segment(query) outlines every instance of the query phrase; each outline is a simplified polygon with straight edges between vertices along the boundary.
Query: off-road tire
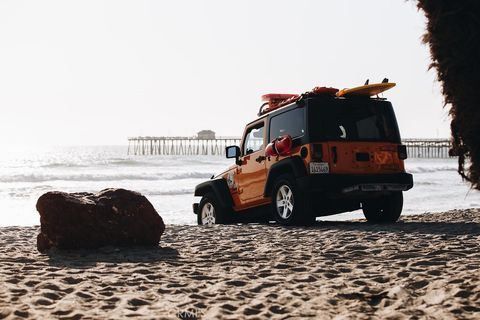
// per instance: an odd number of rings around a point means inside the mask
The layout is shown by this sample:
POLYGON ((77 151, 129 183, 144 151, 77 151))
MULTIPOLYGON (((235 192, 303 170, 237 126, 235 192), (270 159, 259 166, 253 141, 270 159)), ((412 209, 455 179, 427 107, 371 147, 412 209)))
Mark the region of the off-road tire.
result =
POLYGON ((225 208, 221 208, 214 194, 212 193, 206 193, 202 198, 199 204, 197 215, 197 221, 198 225, 211 224, 224 224, 228 222, 228 212, 225 208), (205 218, 205 214, 213 214, 213 220, 210 220, 211 223, 206 223, 205 218))
POLYGON ((390 195, 362 202, 362 208, 364 215, 368 222, 373 223, 395 223, 399 218, 401 214, 403 206, 403 196, 402 192, 395 192, 390 195))
POLYGON ((271 207, 271 212, 274 219, 281 225, 311 225, 315 220, 315 216, 312 215, 307 199, 304 194, 301 193, 293 175, 289 174, 285 174, 278 177, 274 182, 271 195, 272 202, 271 207))

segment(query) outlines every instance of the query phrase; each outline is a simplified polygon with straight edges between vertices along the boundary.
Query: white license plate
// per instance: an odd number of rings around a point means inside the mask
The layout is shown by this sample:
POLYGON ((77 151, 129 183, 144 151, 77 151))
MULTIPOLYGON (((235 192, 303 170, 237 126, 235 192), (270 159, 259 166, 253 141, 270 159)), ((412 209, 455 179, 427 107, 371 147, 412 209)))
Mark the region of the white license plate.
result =
POLYGON ((324 174, 329 173, 329 166, 327 162, 311 162, 310 165, 310 173, 313 174, 324 174))

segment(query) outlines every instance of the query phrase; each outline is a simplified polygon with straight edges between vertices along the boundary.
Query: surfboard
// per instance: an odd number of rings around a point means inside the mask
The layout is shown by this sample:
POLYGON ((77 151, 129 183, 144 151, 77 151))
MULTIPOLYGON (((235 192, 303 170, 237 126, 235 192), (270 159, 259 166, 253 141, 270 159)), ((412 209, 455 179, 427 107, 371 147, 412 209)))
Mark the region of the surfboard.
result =
POLYGON ((372 96, 377 95, 396 86, 396 83, 390 83, 386 82, 388 83, 382 83, 370 84, 352 88, 348 89, 344 89, 337 92, 337 97, 358 96, 372 96))

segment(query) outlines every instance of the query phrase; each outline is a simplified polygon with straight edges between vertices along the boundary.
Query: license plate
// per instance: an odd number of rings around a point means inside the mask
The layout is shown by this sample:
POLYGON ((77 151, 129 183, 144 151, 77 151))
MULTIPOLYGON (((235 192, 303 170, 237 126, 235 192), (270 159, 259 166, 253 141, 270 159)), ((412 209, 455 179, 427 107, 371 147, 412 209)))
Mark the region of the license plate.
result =
POLYGON ((310 165, 310 173, 313 174, 325 174, 329 173, 329 166, 327 162, 311 162, 310 165))

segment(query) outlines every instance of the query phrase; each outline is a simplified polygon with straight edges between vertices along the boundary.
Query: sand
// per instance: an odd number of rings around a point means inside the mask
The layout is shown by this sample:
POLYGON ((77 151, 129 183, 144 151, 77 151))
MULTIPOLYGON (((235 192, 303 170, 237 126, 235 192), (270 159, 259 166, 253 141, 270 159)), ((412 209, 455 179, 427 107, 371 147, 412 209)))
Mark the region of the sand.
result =
POLYGON ((52 251, 47 254, 39 254, 34 243, 39 227, 14 227, 0 228, 0 318, 57 318, 80 319, 86 318, 195 319, 223 318, 228 319, 258 318, 293 319, 315 318, 320 319, 411 319, 420 318, 445 319, 480 318, 480 209, 473 209, 403 217, 402 222, 392 225, 370 225, 362 221, 336 222, 320 222, 308 228, 253 224, 205 227, 168 225, 159 248, 152 249, 107 247, 94 251, 52 251))

